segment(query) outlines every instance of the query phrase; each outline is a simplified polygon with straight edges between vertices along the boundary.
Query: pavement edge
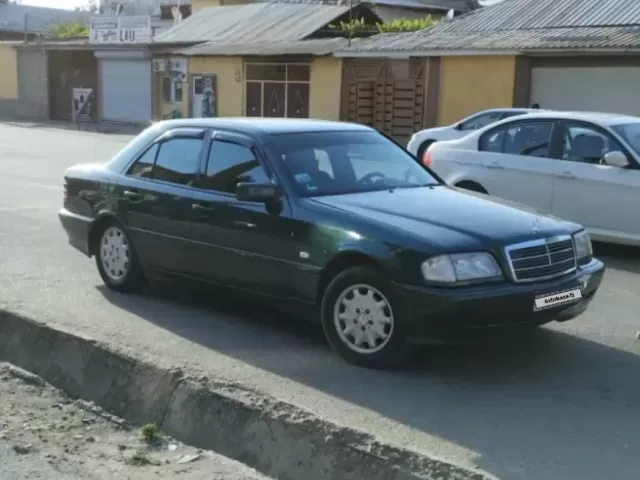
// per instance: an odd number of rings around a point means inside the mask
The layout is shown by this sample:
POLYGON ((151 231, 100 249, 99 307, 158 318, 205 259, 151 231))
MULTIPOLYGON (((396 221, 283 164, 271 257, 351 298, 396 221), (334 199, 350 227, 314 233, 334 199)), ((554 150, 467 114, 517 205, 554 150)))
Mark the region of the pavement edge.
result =
POLYGON ((238 384, 188 376, 180 370, 166 370, 114 351, 93 340, 59 330, 0 308, 0 361, 6 361, 33 373, 71 396, 94 402, 106 410, 135 424, 156 422, 164 432, 185 443, 200 448, 210 449, 281 480, 324 480, 328 479, 351 480, 486 480, 493 478, 484 473, 466 469, 411 451, 383 443, 370 435, 334 424, 298 407, 278 400, 238 384))

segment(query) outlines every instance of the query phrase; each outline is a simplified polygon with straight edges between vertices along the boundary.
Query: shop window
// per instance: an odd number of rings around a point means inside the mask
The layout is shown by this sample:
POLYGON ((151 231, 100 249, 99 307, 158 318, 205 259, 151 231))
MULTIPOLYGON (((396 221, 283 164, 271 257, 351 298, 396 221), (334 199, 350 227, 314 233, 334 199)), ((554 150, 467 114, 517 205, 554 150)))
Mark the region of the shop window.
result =
POLYGON ((181 80, 172 76, 164 76, 163 79, 163 103, 182 103, 183 99, 183 94, 184 82, 181 80))
POLYGON ((309 64, 259 63, 248 63, 246 67, 246 99, 245 112, 246 116, 261 117, 309 118, 310 72, 309 64))

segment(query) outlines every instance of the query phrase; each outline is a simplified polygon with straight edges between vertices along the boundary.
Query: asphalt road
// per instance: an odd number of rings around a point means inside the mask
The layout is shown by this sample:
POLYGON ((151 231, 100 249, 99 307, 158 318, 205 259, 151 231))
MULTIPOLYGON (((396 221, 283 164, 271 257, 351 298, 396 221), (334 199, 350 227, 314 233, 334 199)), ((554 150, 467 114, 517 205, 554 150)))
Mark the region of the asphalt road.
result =
POLYGON ((105 160, 119 149, 129 137, 0 125, 0 305, 109 344, 163 365, 183 365, 202 373, 245 383, 341 423, 369 431, 395 443, 466 465, 474 465, 503 479, 532 480, 636 480, 640 473, 640 344, 635 337, 640 328, 640 254, 637 250, 603 246, 598 249, 609 268, 604 284, 589 312, 568 324, 543 329, 531 337, 509 344, 488 344, 472 349, 435 349, 416 360, 416 367, 398 373, 366 371, 345 364, 330 351, 317 328, 229 299, 220 293, 191 294, 185 289, 160 286, 141 296, 116 295, 104 289, 92 262, 68 246, 56 216, 62 198, 61 181, 65 167, 80 162, 105 160))

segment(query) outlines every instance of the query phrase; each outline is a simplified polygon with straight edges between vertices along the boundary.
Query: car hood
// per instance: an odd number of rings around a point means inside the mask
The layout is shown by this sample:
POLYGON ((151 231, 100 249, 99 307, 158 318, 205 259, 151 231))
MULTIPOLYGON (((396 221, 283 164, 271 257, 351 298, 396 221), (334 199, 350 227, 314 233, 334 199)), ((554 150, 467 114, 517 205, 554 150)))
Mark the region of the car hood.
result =
POLYGON ((313 198, 315 202, 345 211, 384 227, 392 234, 402 235, 420 243, 448 251, 495 248, 512 243, 550 236, 573 233, 581 229, 579 225, 552 217, 534 209, 507 201, 447 186, 433 186, 435 187, 413 188, 319 197, 313 198))

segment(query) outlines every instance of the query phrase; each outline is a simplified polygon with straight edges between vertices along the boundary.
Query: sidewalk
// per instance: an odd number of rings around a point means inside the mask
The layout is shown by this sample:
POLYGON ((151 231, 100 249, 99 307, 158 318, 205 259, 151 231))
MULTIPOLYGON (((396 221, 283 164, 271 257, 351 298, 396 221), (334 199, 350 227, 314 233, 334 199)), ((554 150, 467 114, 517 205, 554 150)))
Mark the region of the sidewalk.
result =
POLYGON ((0 118, 0 125, 5 125, 18 127, 38 129, 39 128, 54 128, 66 130, 73 130, 109 134, 132 135, 136 135, 146 128, 150 124, 144 125, 140 125, 110 122, 80 122, 47 120, 42 121, 24 120, 13 120, 0 118))

